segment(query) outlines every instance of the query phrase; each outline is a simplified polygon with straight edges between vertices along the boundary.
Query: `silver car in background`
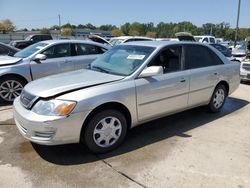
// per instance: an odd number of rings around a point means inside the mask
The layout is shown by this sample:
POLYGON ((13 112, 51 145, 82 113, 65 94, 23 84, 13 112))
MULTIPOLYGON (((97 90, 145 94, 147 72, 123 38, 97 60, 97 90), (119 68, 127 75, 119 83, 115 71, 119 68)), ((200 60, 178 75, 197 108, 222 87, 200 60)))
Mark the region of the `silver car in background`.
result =
POLYGON ((106 152, 115 148, 123 141, 128 129, 144 122, 206 104, 212 113, 220 111, 227 97, 238 88, 240 81, 240 63, 231 62, 221 53, 211 46, 194 42, 155 42, 133 42, 119 45, 111 49, 92 62, 88 69, 48 77, 34 81, 26 85, 21 95, 14 102, 14 116, 17 128, 24 137, 35 143, 46 145, 52 145, 83 142, 93 152, 99 153, 106 152))
POLYGON ((101 44, 89 41, 71 40, 50 40, 48 41, 43 41, 32 45, 22 50, 17 53, 12 57, 8 56, 4 56, 0 57, 0 102, 12 102, 16 97, 20 95, 23 88, 27 83, 33 80, 43 77, 60 73, 77 70, 84 68, 91 62, 101 54, 107 51, 109 47, 101 44))

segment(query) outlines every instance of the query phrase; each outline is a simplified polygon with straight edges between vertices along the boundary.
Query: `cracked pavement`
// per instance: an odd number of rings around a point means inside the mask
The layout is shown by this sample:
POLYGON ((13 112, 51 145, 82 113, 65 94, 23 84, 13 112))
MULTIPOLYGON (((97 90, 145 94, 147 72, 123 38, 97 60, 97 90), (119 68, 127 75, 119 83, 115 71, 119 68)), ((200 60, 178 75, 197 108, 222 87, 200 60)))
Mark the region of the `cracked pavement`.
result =
POLYGON ((245 84, 241 84, 238 90, 229 97, 221 113, 215 114, 207 113, 204 107, 198 108, 160 119, 137 127, 131 130, 128 134, 124 144, 114 151, 100 155, 93 155, 84 147, 78 144, 74 144, 58 146, 41 146, 31 143, 23 138, 18 132, 14 124, 11 106, 0 106, 0 187, 104 187, 157 187, 194 188, 198 187, 213 188, 221 188, 226 187, 231 188, 246 188, 250 187, 250 127, 249 119, 250 107, 250 85, 245 84))

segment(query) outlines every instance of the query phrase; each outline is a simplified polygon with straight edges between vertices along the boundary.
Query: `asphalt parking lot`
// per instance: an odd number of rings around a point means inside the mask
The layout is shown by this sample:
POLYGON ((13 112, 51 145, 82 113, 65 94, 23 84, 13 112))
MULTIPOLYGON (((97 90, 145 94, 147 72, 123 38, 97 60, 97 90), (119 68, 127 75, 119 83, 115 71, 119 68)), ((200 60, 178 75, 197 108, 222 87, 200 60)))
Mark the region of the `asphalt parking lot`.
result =
POLYGON ((116 150, 107 154, 99 155, 94 155, 87 151, 87 149, 77 144, 57 146, 40 146, 29 142, 22 137, 18 132, 14 124, 12 117, 12 110, 11 106, 0 106, 0 183, 1 187, 172 187, 179 188, 188 187, 192 188, 199 187, 220 188, 225 187, 246 188, 250 187, 250 104, 250 85, 245 84, 241 84, 238 90, 229 97, 221 113, 215 114, 207 113, 204 107, 194 109, 148 123, 131 130, 128 134, 124 144, 116 150))

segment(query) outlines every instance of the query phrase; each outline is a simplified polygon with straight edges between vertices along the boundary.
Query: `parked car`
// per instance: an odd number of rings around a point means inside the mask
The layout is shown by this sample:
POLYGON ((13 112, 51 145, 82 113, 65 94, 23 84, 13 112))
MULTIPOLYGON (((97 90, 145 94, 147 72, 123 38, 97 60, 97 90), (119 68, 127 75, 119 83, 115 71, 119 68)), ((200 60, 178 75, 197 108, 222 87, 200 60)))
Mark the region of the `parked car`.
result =
POLYGON ((246 55, 246 47, 245 43, 241 45, 240 46, 232 50, 232 54, 237 60, 241 61, 245 59, 246 55))
POLYGON ((103 53, 107 51, 108 47, 100 44, 89 41, 67 40, 48 40, 50 41, 45 41, 34 44, 24 49, 17 53, 12 57, 6 56, 0 57, 0 102, 12 102, 16 97, 20 95, 23 88, 27 83, 33 80, 50 75, 86 68, 88 64, 94 60, 98 55, 103 53))
POLYGON ((232 55, 232 51, 228 48, 220 44, 216 44, 212 43, 213 44, 209 44, 218 50, 226 57, 230 60, 235 60, 235 59, 232 55))
POLYGON ((20 51, 20 50, 11 46, 0 42, 0 56, 5 55, 13 56, 16 52, 20 51))
POLYGON ((250 59, 246 60, 245 60, 241 62, 240 76, 241 80, 241 81, 250 82, 250 59))
POLYGON ((215 37, 213 36, 207 35, 203 35, 205 36, 194 36, 194 37, 197 42, 206 43, 215 43, 215 37))
POLYGON ((33 142, 44 145, 53 145, 83 142, 92 152, 99 153, 106 152, 115 148, 124 140, 127 130, 145 122, 161 117, 195 107, 205 105, 213 112, 220 111, 227 97, 238 88, 240 81, 239 75, 240 65, 229 61, 220 53, 211 46, 192 42, 144 42, 125 43, 114 47, 91 63, 88 69, 52 76, 34 81, 25 86, 21 96, 14 101, 14 116, 17 128, 23 136, 33 142))
POLYGON ((38 42, 47 40, 51 40, 53 39, 51 35, 47 34, 33 34, 35 35, 30 35, 24 40, 20 40, 12 41, 11 40, 10 45, 16 48, 23 49, 33 44, 38 42))
POLYGON ((136 36, 121 36, 119 37, 115 37, 111 38, 109 42, 112 46, 116 46, 116 45, 129 42, 138 41, 153 41, 154 39, 146 37, 136 36))

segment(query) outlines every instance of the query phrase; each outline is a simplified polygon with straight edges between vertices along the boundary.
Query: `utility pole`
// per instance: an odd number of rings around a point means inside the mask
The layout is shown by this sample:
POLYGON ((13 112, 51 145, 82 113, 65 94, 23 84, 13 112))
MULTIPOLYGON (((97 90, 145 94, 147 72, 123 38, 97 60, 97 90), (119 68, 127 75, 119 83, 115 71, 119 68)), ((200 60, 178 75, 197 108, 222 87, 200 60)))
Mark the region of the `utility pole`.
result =
POLYGON ((236 27, 235 36, 234 47, 236 47, 238 35, 239 26, 239 22, 240 10, 241 0, 238 0, 238 7, 237 18, 236 27))
POLYGON ((59 27, 61 30, 61 18, 59 13, 58 17, 59 19, 59 27))

